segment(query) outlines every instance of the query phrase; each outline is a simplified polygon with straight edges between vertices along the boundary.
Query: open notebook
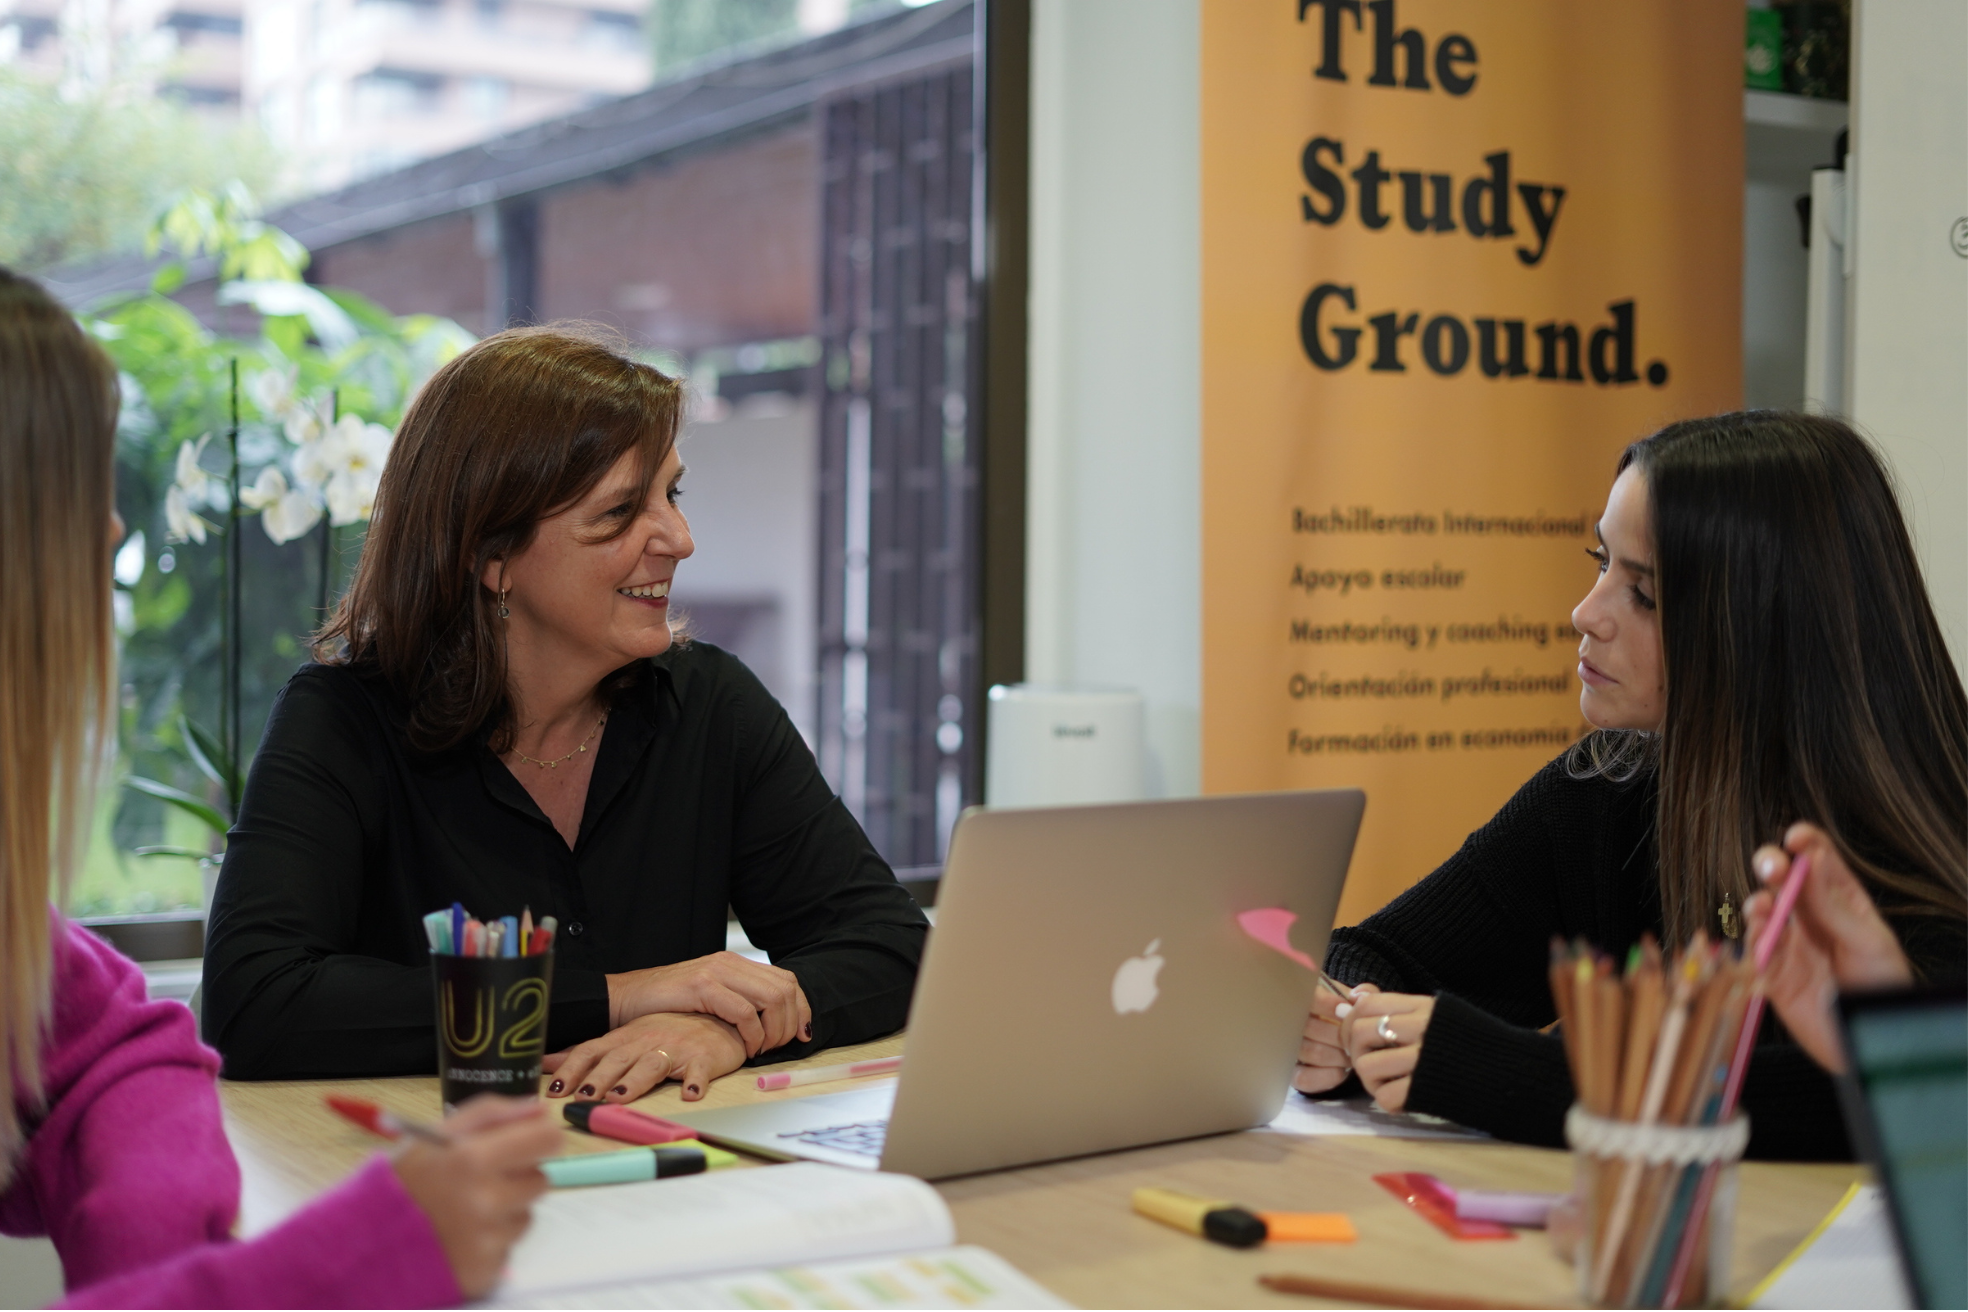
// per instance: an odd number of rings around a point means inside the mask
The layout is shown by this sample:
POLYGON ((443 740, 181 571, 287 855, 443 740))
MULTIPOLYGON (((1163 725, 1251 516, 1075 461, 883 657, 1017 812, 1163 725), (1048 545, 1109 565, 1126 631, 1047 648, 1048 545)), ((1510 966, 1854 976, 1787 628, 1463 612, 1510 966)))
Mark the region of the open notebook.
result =
POLYGON ((856 1307, 1062 1307, 1066 1305, 982 1248, 951 1248, 956 1234, 948 1208, 933 1188, 913 1177, 801 1163, 551 1193, 536 1206, 533 1225, 515 1249, 494 1304, 511 1307, 753 1307, 760 1292, 776 1292, 764 1305, 856 1307))

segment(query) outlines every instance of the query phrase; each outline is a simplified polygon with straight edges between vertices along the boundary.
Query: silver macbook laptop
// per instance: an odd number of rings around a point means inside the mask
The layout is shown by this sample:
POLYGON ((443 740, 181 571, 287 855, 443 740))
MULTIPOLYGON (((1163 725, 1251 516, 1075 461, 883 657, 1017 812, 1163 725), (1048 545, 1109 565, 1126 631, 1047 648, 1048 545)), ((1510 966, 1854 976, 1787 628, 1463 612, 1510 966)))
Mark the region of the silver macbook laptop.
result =
POLYGON ((800 1157, 933 1179, 1245 1128, 1271 1121, 1283 1105, 1316 975, 1242 933, 1235 917, 1246 910, 1279 906, 1297 914, 1291 944, 1317 961, 1322 959, 1366 799, 1359 790, 1328 790, 1068 808, 969 811, 953 835, 932 931, 913 999, 905 1066, 899 1079, 843 1092, 677 1115, 709 1141, 779 1159, 800 1157))

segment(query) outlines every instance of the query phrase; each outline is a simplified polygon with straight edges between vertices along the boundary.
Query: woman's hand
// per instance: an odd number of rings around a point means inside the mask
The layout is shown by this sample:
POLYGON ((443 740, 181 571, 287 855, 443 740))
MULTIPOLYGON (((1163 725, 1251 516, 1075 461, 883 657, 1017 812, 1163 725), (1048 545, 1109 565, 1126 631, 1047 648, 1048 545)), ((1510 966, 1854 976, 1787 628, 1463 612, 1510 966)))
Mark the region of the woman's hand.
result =
POLYGON ((1814 825, 1799 822, 1786 832, 1782 848, 1768 844, 1755 853, 1751 865, 1765 887, 1744 904, 1751 950, 1767 933, 1776 895, 1791 875, 1794 859, 1809 855, 1812 866, 1785 933, 1777 941, 1766 975, 1766 994, 1792 1036, 1822 1066, 1835 1074, 1845 1070, 1845 1058, 1835 1018, 1835 998, 1839 991, 1903 986, 1912 983, 1911 965, 1893 932, 1828 835, 1814 825))
POLYGON ((577 1099, 625 1103, 638 1099, 670 1077, 681 1081, 685 1101, 699 1100, 711 1080, 740 1068, 748 1056, 748 1047, 735 1027, 713 1016, 689 1013, 664 1013, 638 1017, 600 1037, 543 1058, 543 1069, 554 1076, 547 1095, 558 1098, 572 1092, 577 1099))
POLYGON ((406 1192, 430 1220, 460 1288, 469 1301, 484 1297, 495 1286, 510 1250, 529 1226, 531 1203, 550 1187, 538 1163, 562 1150, 562 1131, 547 1117, 545 1107, 535 1099, 515 1099, 486 1094, 472 1098, 442 1124, 451 1142, 443 1146, 414 1140, 395 1155, 392 1166, 406 1192))
POLYGON ((1374 992, 1361 996, 1357 1002, 1334 1007, 1340 1019, 1343 1045, 1352 1058, 1353 1068, 1380 1108, 1392 1112, 1404 1110, 1435 998, 1429 996, 1374 992))
MULTIPOLYGON (((1305 1094, 1325 1093, 1343 1083, 1352 1069, 1352 1062, 1344 1046, 1336 1009, 1342 1002, 1323 986, 1315 995, 1313 1007, 1302 1035, 1297 1065, 1292 1082, 1294 1088, 1305 1094)), ((1363 984, 1352 990, 1355 1000, 1378 990, 1372 984, 1363 984)))
POLYGON ((716 1017, 735 1027, 744 1040, 746 1057, 811 1037, 811 1009, 794 973, 726 951, 679 963, 606 976, 611 1026, 620 1027, 641 1016, 657 1013, 700 1013, 716 1017))

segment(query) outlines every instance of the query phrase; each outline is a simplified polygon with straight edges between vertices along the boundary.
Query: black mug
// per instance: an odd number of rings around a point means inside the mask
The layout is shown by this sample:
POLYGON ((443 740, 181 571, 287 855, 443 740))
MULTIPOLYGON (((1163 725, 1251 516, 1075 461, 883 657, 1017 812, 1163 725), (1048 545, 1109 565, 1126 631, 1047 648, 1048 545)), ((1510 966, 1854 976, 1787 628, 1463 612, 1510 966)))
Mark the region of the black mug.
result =
POLYGON ((432 954, 436 1008, 438 1061, 442 1102, 447 1113, 475 1094, 487 1092, 523 1098, 537 1095, 548 1020, 553 954, 551 950, 538 956, 484 957, 432 954))

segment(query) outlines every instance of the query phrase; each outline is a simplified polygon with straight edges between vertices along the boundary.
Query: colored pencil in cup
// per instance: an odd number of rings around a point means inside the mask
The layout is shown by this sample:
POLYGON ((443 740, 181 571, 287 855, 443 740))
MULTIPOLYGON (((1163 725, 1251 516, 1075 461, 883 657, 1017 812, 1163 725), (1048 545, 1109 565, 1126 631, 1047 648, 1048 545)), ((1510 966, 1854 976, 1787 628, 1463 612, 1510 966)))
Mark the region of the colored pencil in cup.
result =
POLYGON ((777 1090, 809 1084, 867 1077, 892 1073, 900 1069, 903 1058, 898 1056, 848 1063, 761 1075, 757 1077, 757 1088, 761 1090, 777 1090))
MULTIPOLYGON (((1807 853, 1796 860, 1778 897, 1767 928, 1754 949, 1755 973, 1716 1115, 1717 1121, 1725 1121, 1734 1114, 1755 1044, 1764 1007, 1763 974, 1811 873, 1811 858, 1807 853)), ((1663 1294, 1670 1307, 1679 1304, 1685 1283, 1694 1263, 1697 1240, 1704 1227, 1719 1172, 1712 1165, 1702 1174, 1663 1294)))

